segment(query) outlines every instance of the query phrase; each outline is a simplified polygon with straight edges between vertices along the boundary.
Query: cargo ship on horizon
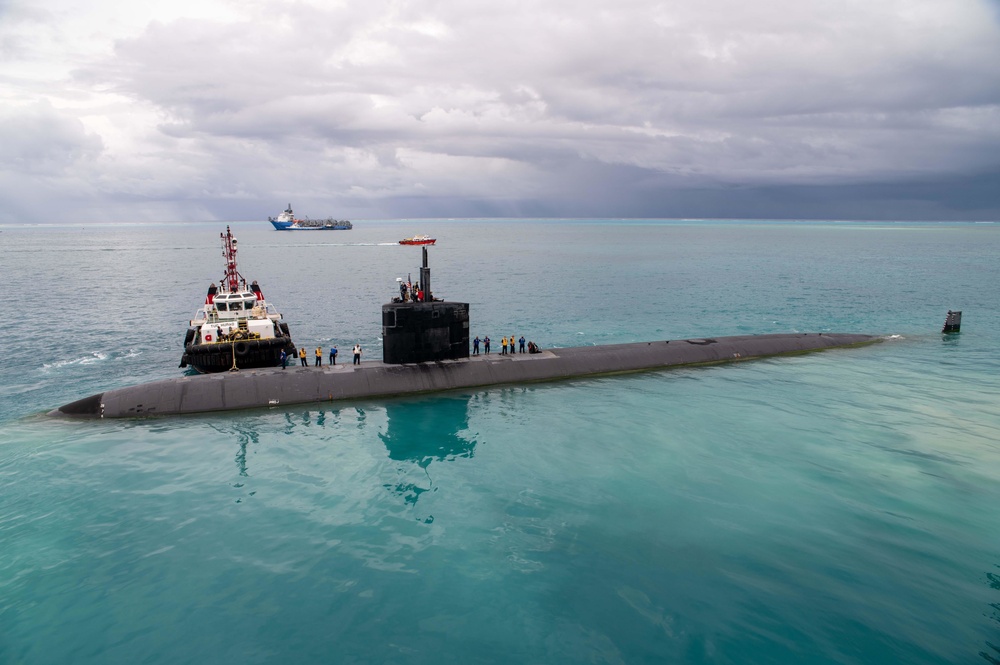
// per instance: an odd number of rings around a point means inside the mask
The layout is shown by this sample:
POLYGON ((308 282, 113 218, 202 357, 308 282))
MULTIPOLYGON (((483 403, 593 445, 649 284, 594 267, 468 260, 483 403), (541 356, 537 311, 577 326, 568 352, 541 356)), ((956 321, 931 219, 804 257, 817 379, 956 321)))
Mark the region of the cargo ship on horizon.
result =
POLYGON ((333 218, 329 218, 322 220, 314 220, 307 217, 300 219, 295 217, 290 202, 288 207, 276 217, 269 217, 268 221, 274 226, 275 230, 283 231, 286 230, 349 230, 353 228, 353 224, 347 220, 337 220, 333 218))

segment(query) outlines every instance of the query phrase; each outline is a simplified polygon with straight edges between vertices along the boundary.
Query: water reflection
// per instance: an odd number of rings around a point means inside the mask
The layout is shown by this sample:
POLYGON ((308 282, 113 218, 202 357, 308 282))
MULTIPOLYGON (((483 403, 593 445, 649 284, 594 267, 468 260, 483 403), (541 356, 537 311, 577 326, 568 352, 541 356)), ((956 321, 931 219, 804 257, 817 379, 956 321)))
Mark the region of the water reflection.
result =
POLYGON ((235 458, 237 464, 239 475, 242 477, 247 477, 246 457, 247 445, 247 440, 239 440, 239 448, 235 458))
MULTIPOLYGON (((386 428, 379 436, 386 448, 390 459, 402 462, 411 462, 417 466, 401 465, 397 470, 400 476, 395 483, 385 484, 386 488, 403 498, 407 504, 414 505, 423 493, 437 489, 428 469, 433 461, 447 461, 474 456, 476 439, 469 429, 469 396, 436 398, 429 400, 392 402, 386 405, 386 428), (415 469, 420 469, 419 478, 413 478, 415 469)), ((426 521, 434 520, 430 516, 426 521)))
MULTIPOLYGON (((237 465, 239 476, 244 478, 248 476, 246 457, 247 455, 248 443, 259 444, 259 434, 254 426, 245 426, 237 420, 232 426, 233 433, 235 433, 238 445, 238 449, 235 456, 235 461, 237 465)), ((229 434, 225 428, 216 427, 214 428, 222 434, 229 434)), ((233 486, 243 486, 241 484, 233 486)))
MULTIPOLYGON (((260 436, 257 428, 252 420, 245 421, 237 419, 225 427, 211 425, 219 434, 227 437, 234 434, 238 445, 234 460, 237 466, 238 478, 232 485, 233 489, 242 490, 245 486, 245 479, 249 477, 247 461, 248 448, 250 444, 258 445, 260 441, 260 436)), ((248 491, 246 496, 254 496, 257 491, 248 491)), ((237 498, 236 503, 242 503, 242 498, 237 498)))
POLYGON ((470 458, 474 455, 476 441, 469 432, 468 397, 450 397, 416 402, 399 402, 387 404, 385 410, 387 422, 385 432, 379 435, 389 454, 390 459, 414 461, 425 468, 434 460, 448 460, 461 457, 470 458))
MULTIPOLYGON (((287 443, 298 451, 305 442, 330 443, 315 449, 318 463, 329 462, 330 456, 347 455, 360 459, 384 446, 387 455, 376 454, 372 460, 381 471, 381 485, 413 507, 425 492, 436 492, 437 486, 429 471, 432 462, 473 458, 477 443, 475 434, 469 431, 470 396, 439 397, 393 401, 375 405, 343 405, 339 408, 306 408, 249 418, 215 422, 212 426, 224 440, 237 443, 233 459, 238 473, 229 483, 242 494, 239 502, 254 494, 248 487, 253 457, 262 441, 268 441, 271 434, 278 435, 283 445, 287 443)), ((274 454, 283 454, 279 448, 274 454)))
MULTIPOLYGON (((315 426, 323 429, 327 424, 328 417, 333 421, 329 424, 335 424, 341 409, 325 409, 321 408, 317 410, 307 408, 300 411, 288 411, 283 414, 284 426, 284 434, 289 435, 295 433, 295 429, 301 426, 308 427, 315 426)), ((363 423, 364 417, 363 409, 357 408, 359 418, 359 422, 363 423)))

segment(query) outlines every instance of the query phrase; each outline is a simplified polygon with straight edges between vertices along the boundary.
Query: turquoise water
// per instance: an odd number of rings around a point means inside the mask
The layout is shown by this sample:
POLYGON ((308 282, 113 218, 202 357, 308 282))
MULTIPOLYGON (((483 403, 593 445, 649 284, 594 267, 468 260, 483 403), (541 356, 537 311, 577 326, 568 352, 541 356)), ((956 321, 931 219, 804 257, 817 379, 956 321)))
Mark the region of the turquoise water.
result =
POLYGON ((363 343, 367 357, 379 357, 380 305, 395 293, 395 277, 417 274, 421 250, 394 244, 414 232, 437 236, 430 260, 437 296, 470 302, 474 335, 523 335, 548 347, 716 335, 797 331, 867 332, 886 336, 876 346, 739 364, 383 401, 337 403, 193 417, 108 422, 54 421, 44 411, 105 389, 177 375, 184 329, 210 282, 221 279, 220 223, 0 228, 0 255, 10 313, 0 399, 0 663, 511 663, 966 663, 1000 658, 1000 365, 999 359, 1000 224, 581 220, 388 220, 359 222, 351 232, 277 233, 260 223, 236 223, 241 270, 282 310, 299 345, 363 343), (961 335, 939 334, 947 309, 965 311, 961 335))

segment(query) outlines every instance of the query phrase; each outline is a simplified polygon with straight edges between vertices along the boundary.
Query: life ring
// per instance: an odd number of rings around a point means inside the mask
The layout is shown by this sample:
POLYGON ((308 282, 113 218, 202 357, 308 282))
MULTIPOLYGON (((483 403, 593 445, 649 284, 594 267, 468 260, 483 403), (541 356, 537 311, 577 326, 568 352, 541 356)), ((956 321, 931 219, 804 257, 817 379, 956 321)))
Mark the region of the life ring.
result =
POLYGON ((249 344, 243 341, 235 342, 234 349, 234 353, 238 356, 245 356, 249 352, 250 348, 249 344))
POLYGON ((212 340, 212 335, 209 333, 204 336, 204 340, 207 342, 211 342, 212 340))

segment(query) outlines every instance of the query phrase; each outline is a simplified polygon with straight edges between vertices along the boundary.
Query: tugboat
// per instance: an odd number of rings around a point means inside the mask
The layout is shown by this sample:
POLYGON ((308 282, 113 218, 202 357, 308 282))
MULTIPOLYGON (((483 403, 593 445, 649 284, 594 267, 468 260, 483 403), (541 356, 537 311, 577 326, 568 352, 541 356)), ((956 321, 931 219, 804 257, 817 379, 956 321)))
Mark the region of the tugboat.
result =
POLYGON ((277 218, 271 217, 268 218, 269 222, 273 225, 276 230, 349 230, 353 228, 352 222, 345 220, 338 220, 331 218, 323 220, 313 220, 308 218, 300 219, 295 218, 290 203, 284 212, 280 213, 277 218))
POLYGON ((226 266, 226 271, 220 287, 210 284, 204 305, 196 312, 186 333, 180 367, 191 366, 201 373, 275 366, 279 364, 282 349, 290 357, 294 357, 296 348, 290 337, 288 326, 274 306, 266 302, 256 280, 248 285, 237 269, 237 241, 227 225, 226 234, 220 234, 226 266))
POLYGON ((411 237, 400 240, 398 244, 405 245, 434 245, 436 242, 436 238, 432 238, 426 235, 416 235, 411 237))

